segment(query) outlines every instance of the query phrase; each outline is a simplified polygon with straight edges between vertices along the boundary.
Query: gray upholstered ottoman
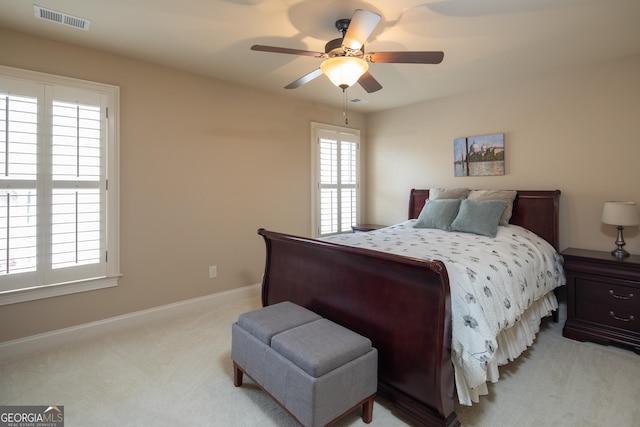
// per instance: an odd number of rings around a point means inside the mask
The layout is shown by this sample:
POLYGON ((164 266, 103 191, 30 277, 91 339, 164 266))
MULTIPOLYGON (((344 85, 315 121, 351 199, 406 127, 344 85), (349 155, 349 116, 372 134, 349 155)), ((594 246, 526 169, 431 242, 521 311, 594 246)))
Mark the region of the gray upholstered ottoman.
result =
POLYGON ((311 311, 290 302, 284 302, 239 315, 238 322, 232 325, 232 344, 231 357, 233 361, 235 386, 242 385, 243 374, 247 374, 252 380, 272 397, 303 426, 323 426, 334 422, 362 405, 362 418, 367 423, 371 423, 374 399, 377 388, 377 352, 369 339, 328 320, 311 311))

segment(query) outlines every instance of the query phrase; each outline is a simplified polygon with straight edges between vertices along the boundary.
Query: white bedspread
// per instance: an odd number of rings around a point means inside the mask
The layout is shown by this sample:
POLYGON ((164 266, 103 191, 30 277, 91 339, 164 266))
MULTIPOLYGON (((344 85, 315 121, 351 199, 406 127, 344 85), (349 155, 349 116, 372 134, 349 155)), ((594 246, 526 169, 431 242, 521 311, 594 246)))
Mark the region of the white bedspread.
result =
POLYGON ((541 318, 550 314, 558 305, 552 289, 565 284, 561 257, 550 244, 530 231, 516 225, 500 226, 496 237, 492 238, 461 232, 448 232, 435 229, 413 228, 414 219, 393 226, 365 233, 336 235, 324 239, 332 242, 387 252, 415 258, 442 261, 446 266, 450 281, 452 313, 452 359, 455 369, 457 394, 461 404, 468 405, 478 401, 478 396, 488 393, 486 381, 498 381, 498 366, 516 358, 532 343, 539 328, 541 318))

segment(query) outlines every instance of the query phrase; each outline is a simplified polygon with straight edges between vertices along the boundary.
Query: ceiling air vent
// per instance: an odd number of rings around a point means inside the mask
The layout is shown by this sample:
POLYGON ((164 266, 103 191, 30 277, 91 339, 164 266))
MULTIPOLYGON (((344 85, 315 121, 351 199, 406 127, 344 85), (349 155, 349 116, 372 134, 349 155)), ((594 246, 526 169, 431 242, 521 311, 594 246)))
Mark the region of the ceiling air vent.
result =
POLYGON ((77 17, 42 7, 34 5, 34 13, 35 17, 41 19, 88 31, 92 22, 86 19, 77 17))

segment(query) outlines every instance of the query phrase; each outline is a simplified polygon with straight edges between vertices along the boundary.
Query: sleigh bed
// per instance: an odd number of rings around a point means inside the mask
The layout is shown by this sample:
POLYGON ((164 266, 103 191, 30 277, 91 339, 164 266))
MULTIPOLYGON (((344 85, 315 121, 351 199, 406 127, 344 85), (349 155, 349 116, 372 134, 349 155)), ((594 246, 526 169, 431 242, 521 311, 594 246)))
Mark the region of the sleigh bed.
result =
MULTIPOLYGON (((450 293, 450 276, 459 281, 462 269, 446 255, 417 257, 408 249, 416 244, 399 240, 404 232, 436 233, 440 230, 418 230, 413 227, 429 197, 429 190, 413 189, 409 201, 409 221, 366 234, 365 240, 348 235, 327 239, 311 239, 259 229, 258 233, 264 238, 266 245, 266 262, 261 301, 265 306, 288 300, 308 308, 371 339, 379 354, 379 392, 415 424, 430 426, 459 426, 454 409, 454 399, 469 400, 468 390, 476 402, 477 395, 486 394, 486 384, 466 390, 461 367, 464 362, 457 354, 467 354, 487 370, 486 381, 497 381, 497 365, 506 363, 525 348, 520 348, 501 355, 502 361, 481 356, 480 352, 462 349, 467 345, 457 337, 477 327, 471 313, 465 314, 462 326, 452 320, 452 304, 459 308, 461 299, 464 308, 474 306, 485 296, 494 294, 485 285, 483 294, 460 293, 456 284, 450 293)), ((564 283, 558 253, 558 214, 560 191, 551 191, 518 191, 512 203, 512 214, 507 227, 499 227, 498 235, 487 243, 486 238, 448 231, 434 237, 438 243, 456 233, 469 240, 447 244, 476 254, 476 246, 490 246, 499 241, 508 246, 492 252, 510 252, 508 263, 528 264, 537 246, 548 246, 553 254, 540 256, 559 267, 538 272, 536 279, 521 279, 515 271, 514 289, 545 287, 540 300, 531 301, 530 296, 523 304, 523 313, 510 320, 504 320, 495 342, 488 340, 486 353, 507 352, 506 335, 523 335, 518 329, 526 329, 524 339, 530 346, 541 318, 558 306, 552 289, 564 283), (528 254, 519 259, 515 254, 517 246, 528 247, 528 254)), ((495 270, 505 270, 513 277, 512 266, 504 261, 488 262, 477 260, 477 265, 466 269, 473 280, 484 280, 484 266, 489 265, 495 270)), ((501 297, 511 310, 512 298, 501 297)), ((481 311, 492 311, 485 307, 480 307, 481 311)))

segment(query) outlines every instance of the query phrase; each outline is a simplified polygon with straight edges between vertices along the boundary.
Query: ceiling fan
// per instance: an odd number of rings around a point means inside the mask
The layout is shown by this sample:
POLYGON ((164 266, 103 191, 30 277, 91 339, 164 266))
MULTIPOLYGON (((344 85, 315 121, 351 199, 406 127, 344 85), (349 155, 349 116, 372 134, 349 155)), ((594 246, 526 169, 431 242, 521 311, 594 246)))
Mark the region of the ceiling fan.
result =
POLYGON ((382 85, 368 72, 368 63, 434 64, 439 64, 443 59, 444 53, 440 51, 418 51, 365 53, 364 44, 382 18, 379 14, 361 9, 356 9, 351 19, 340 19, 334 24, 343 37, 329 41, 325 46, 324 52, 320 52, 262 45, 253 45, 250 50, 307 56, 325 59, 318 68, 285 86, 285 89, 295 89, 309 82, 324 73, 334 84, 344 90, 357 82, 369 93, 382 89, 382 85))

